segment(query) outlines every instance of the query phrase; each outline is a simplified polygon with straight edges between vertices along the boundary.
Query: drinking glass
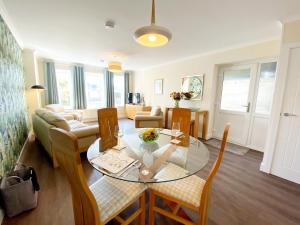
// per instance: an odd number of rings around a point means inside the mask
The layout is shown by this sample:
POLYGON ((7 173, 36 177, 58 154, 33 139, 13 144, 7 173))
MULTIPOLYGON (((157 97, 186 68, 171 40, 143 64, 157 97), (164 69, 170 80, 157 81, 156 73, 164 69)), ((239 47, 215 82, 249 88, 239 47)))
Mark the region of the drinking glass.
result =
POLYGON ((171 129, 172 136, 174 136, 176 138, 180 131, 180 123, 178 122, 173 122, 172 127, 172 131, 171 129))
POLYGON ((114 131, 114 135, 117 139, 117 145, 120 146, 120 138, 123 137, 123 133, 121 129, 120 129, 118 125, 116 125, 114 131))

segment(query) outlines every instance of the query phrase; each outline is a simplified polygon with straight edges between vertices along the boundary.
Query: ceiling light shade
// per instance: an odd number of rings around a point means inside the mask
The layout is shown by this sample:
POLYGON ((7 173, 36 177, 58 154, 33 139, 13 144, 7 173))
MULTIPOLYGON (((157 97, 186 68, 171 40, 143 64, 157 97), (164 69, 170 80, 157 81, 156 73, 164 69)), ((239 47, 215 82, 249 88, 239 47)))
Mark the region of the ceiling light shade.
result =
POLYGON ((122 72, 122 66, 120 62, 113 61, 115 62, 110 62, 108 65, 108 69, 109 71, 114 73, 118 73, 122 72))
POLYGON ((31 85, 30 89, 43 90, 45 90, 44 86, 37 84, 32 86, 31 85))
POLYGON ((140 44, 144 46, 151 47, 157 47, 162 46, 166 44, 171 40, 172 36, 171 32, 166 28, 165 27, 157 26, 155 23, 155 2, 156 1, 152 0, 152 7, 151 24, 150 26, 146 26, 142 27, 135 31, 134 36, 135 40, 140 44))
POLYGON ((138 29, 135 33, 134 36, 136 41, 140 44, 144 46, 151 47, 157 47, 162 46, 166 44, 171 40, 172 36, 171 32, 166 28, 164 27, 158 26, 154 24, 151 24, 153 25, 143 27, 138 29))

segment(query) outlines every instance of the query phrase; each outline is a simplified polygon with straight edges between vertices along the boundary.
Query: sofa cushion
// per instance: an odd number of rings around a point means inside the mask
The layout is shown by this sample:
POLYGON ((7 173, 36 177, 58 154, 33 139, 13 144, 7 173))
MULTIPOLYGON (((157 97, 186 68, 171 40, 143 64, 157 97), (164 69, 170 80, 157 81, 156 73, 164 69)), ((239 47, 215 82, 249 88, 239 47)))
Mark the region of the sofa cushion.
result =
POLYGON ((62 105, 58 104, 48 104, 50 105, 46 105, 45 108, 53 112, 64 112, 64 107, 62 105))
POLYGON ((37 111, 36 109, 36 114, 40 116, 42 118, 47 122, 59 128, 63 129, 67 131, 70 131, 71 129, 66 120, 62 117, 53 112, 46 110, 42 109, 38 109, 37 111))
POLYGON ((89 125, 89 126, 78 128, 70 131, 73 133, 73 134, 79 138, 91 136, 95 136, 94 137, 98 136, 99 132, 99 130, 98 125, 89 125))
POLYGON ((87 125, 80 122, 81 121, 75 120, 71 120, 67 121, 67 122, 70 128, 70 130, 78 129, 79 128, 86 127, 87 125))
POLYGON ((152 107, 150 115, 153 116, 159 116, 161 112, 161 108, 159 107, 152 107))
POLYGON ((74 115, 70 113, 60 112, 56 112, 56 114, 62 117, 67 120, 72 120, 76 119, 74 115))

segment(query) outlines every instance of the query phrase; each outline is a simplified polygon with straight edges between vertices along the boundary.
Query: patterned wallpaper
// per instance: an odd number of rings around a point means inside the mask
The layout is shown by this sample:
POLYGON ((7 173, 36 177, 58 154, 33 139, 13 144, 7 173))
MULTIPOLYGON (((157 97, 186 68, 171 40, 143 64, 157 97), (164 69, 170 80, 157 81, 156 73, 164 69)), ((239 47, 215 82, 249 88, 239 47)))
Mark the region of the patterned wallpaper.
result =
POLYGON ((13 168, 22 148, 27 136, 28 130, 28 126, 27 113, 25 99, 25 89, 23 73, 22 55, 22 51, 0 14, 0 176, 13 168))

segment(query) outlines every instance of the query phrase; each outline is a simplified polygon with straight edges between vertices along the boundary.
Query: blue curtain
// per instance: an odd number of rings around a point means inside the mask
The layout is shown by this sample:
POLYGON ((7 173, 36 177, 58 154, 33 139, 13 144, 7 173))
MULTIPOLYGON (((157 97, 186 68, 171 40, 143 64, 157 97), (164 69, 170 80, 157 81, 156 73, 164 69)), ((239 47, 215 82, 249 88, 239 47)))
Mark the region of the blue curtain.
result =
POLYGON ((109 107, 114 107, 115 104, 114 99, 114 75, 113 73, 108 71, 108 69, 104 69, 104 76, 106 92, 106 106, 109 107))
POLYGON ((130 77, 130 73, 127 71, 125 71, 124 76, 124 86, 125 84, 124 88, 124 91, 125 95, 124 95, 125 97, 124 98, 125 102, 123 103, 127 104, 128 102, 129 85, 130 77))
POLYGON ((45 79, 46 93, 45 91, 46 103, 49 104, 58 104, 59 102, 57 85, 56 78, 55 67, 54 62, 44 62, 44 71, 45 79))
POLYGON ((77 65, 73 66, 73 81, 74 105, 74 109, 85 109, 87 105, 85 87, 85 83, 84 70, 83 66, 80 66, 77 65))

